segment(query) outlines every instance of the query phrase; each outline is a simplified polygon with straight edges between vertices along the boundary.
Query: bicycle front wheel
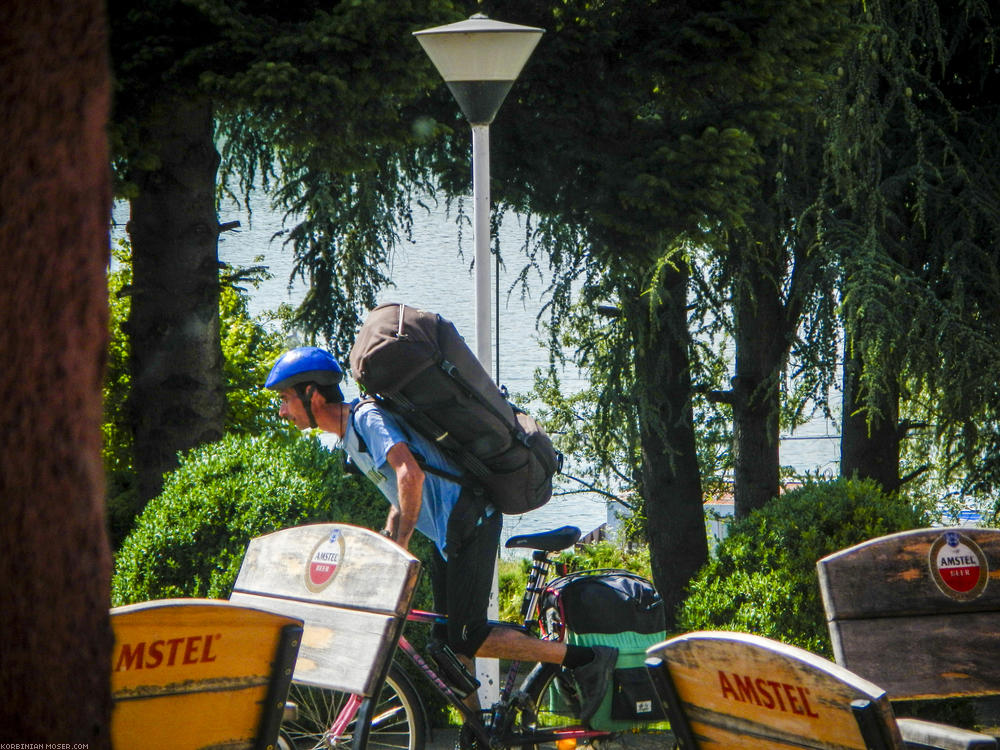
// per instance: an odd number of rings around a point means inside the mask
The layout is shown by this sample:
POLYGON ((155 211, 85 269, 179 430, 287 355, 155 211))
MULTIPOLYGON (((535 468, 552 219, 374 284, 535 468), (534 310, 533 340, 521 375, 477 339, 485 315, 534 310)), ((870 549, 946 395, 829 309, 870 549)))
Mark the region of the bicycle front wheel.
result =
MULTIPOLYGON (((424 750, 427 730, 427 721, 418 693, 410 680, 401 668, 392 664, 373 711, 367 747, 371 750, 424 750)), ((292 683, 289 693, 289 700, 297 705, 296 718, 284 720, 281 726, 282 733, 293 745, 295 750, 350 750, 357 726, 353 719, 337 737, 331 736, 329 732, 350 696, 338 691, 292 683)))

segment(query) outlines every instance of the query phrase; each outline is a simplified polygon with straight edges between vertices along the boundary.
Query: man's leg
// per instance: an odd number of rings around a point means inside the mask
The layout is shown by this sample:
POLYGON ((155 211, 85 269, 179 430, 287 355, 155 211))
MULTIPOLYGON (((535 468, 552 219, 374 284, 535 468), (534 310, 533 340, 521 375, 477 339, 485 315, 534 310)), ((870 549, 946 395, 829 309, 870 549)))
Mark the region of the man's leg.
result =
MULTIPOLYGON (((492 631, 487 623, 489 598, 499 546, 502 517, 498 510, 491 516, 484 515, 483 502, 472 491, 464 489, 449 518, 447 533, 444 595, 447 600, 448 628, 448 643, 471 675, 475 673, 474 656, 492 631)), ((478 750, 480 744, 468 726, 463 726, 455 746, 456 750, 478 750)), ((467 707, 477 711, 480 707, 477 692, 473 691, 464 700, 467 707)))
POLYGON ((544 662, 562 664, 566 657, 568 646, 563 642, 542 640, 516 628, 496 627, 490 630, 489 634, 476 653, 476 656, 487 658, 501 658, 529 662, 544 662))
POLYGON ((484 514, 482 501, 472 491, 465 489, 462 493, 449 518, 447 533, 446 593, 449 619, 448 634, 449 645, 459 655, 472 660, 489 635, 488 614, 489 597, 498 554, 502 515, 495 509, 490 517, 484 514))
POLYGON ((478 651, 476 656, 504 658, 530 662, 534 661, 561 664, 572 671, 581 693, 580 719, 584 722, 588 721, 601 705, 617 660, 618 649, 605 646, 586 647, 553 641, 543 641, 515 628, 494 627, 478 651))
MULTIPOLYGON (((450 645, 471 671, 474 656, 491 657, 562 664, 573 671, 582 692, 581 719, 585 721, 597 710, 605 692, 617 657, 617 649, 602 646, 594 647, 571 646, 558 642, 541 640, 514 628, 490 627, 487 623, 487 613, 494 568, 497 560, 502 519, 498 510, 490 517, 483 516, 480 502, 470 491, 464 490, 449 519, 447 535, 447 562, 446 571, 450 645)), ((471 707, 478 707, 477 697, 474 692, 466 703, 471 707)))

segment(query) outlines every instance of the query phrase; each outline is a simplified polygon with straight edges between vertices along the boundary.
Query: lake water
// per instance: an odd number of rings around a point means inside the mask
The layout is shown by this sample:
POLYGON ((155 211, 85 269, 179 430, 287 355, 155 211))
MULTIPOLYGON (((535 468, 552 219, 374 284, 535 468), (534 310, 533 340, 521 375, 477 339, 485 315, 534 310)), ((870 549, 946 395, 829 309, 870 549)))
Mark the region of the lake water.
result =
MULTIPOLYGON (((471 226, 465 226, 461 249, 455 215, 448 216, 443 208, 429 213, 416 208, 412 243, 405 241, 394 258, 389 273, 396 286, 379 294, 379 302, 399 302, 437 312, 453 322, 474 349, 474 281, 469 267, 473 254, 471 226)), ((499 357, 500 380, 513 395, 529 391, 536 369, 548 366, 548 353, 539 343, 543 336, 536 327, 545 281, 536 278, 526 300, 517 295, 508 299, 506 292, 526 260, 519 249, 524 235, 515 218, 508 218, 501 232, 501 246, 507 267, 500 272, 499 352, 494 351, 494 358, 499 357)), ((274 277, 251 294, 250 309, 255 315, 277 308, 283 301, 296 306, 305 292, 301 282, 290 287, 291 251, 282 247, 281 240, 271 238, 282 229, 281 217, 270 211, 263 197, 252 203, 252 219, 238 207, 229 203, 220 210, 220 222, 241 221, 241 229, 221 235, 219 251, 221 261, 237 266, 267 265, 274 277)), ((579 526, 586 535, 606 521, 609 513, 604 500, 593 494, 571 494, 554 497, 546 506, 523 516, 506 516, 504 534, 531 533, 569 524, 579 526)), ((802 472, 836 473, 839 460, 839 439, 834 426, 818 418, 781 440, 782 462, 802 472)), ((563 373, 563 384, 568 389, 578 389, 586 382, 580 372, 563 373)), ((122 228, 127 218, 127 205, 118 205, 114 215, 122 228)), ((350 397, 358 392, 350 387, 344 389, 350 397)))

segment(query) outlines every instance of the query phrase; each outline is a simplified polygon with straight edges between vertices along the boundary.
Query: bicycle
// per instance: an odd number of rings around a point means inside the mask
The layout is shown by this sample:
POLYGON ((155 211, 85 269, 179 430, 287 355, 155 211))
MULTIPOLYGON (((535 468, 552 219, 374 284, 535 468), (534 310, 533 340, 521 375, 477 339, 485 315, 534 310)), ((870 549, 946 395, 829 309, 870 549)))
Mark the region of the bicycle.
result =
MULTIPOLYGON (((540 744, 570 750, 579 741, 607 737, 612 733, 566 722, 578 717, 579 693, 571 672, 557 664, 537 663, 518 686, 519 662, 510 663, 496 704, 478 712, 466 706, 463 700, 472 678, 457 661, 451 663, 446 655, 436 660, 437 671, 404 636, 399 636, 397 656, 408 660, 470 727, 484 749, 521 746, 529 750, 540 744)), ((297 750, 319 750, 348 747, 353 743, 355 719, 361 701, 358 696, 293 683, 281 737, 287 748, 297 750)), ((423 750, 429 731, 427 715, 415 685, 398 661, 393 661, 373 712, 368 743, 370 750, 423 750)), ((507 549, 532 549, 532 565, 521 603, 522 626, 492 621, 492 625, 522 628, 530 633, 537 617, 539 601, 551 570, 557 565, 553 555, 576 544, 582 534, 577 527, 567 526, 547 532, 514 536, 505 543, 507 549)), ((446 625, 446 615, 411 609, 406 621, 428 625, 446 625)))

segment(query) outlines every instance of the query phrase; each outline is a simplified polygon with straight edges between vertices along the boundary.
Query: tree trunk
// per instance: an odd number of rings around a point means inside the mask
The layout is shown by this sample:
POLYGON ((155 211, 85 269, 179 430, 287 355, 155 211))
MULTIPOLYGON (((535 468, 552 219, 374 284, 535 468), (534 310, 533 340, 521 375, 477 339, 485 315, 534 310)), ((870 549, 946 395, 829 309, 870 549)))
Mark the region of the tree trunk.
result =
POLYGON ((6 0, 0 4, 0 99, 5 131, 0 143, 0 246, 5 270, 0 275, 0 396, 4 405, 0 420, 0 640, 0 741, 4 746, 85 747, 95 750, 110 747, 110 669, 112 641, 109 624, 110 556, 104 522, 101 447, 101 390, 107 338, 106 268, 109 244, 110 188, 106 134, 110 88, 103 4, 94 0, 6 0))
POLYGON ((875 415, 869 424, 868 413, 860 403, 859 381, 863 365, 859 356, 849 354, 845 359, 843 383, 841 450, 840 474, 845 477, 871 478, 880 484, 887 493, 899 488, 900 431, 898 425, 898 387, 887 395, 881 408, 882 415, 875 415))
POLYGON ((219 323, 218 226, 215 198, 215 184, 219 158, 213 139, 213 113, 210 101, 177 96, 160 101, 144 124, 143 141, 159 156, 158 168, 148 171, 134 169, 132 177, 140 192, 132 201, 128 228, 133 250, 133 290, 130 321, 132 389, 130 399, 139 508, 161 491, 164 474, 177 466, 177 453, 222 436, 226 408, 219 323))
POLYGON ((627 318, 633 329, 636 355, 636 385, 640 398, 641 480, 646 506, 648 534, 654 582, 665 603, 668 631, 674 627, 677 608, 684 599, 686 588, 695 574, 707 561, 708 551, 702 492, 696 447, 690 376, 689 339, 686 314, 688 273, 686 267, 664 273, 660 288, 661 298, 651 316, 647 297, 636 290, 621 297, 638 300, 626 309, 627 318))
POLYGON ((733 495, 736 518, 744 518, 778 495, 781 462, 778 439, 780 425, 781 379, 788 351, 786 336, 786 313, 775 280, 782 278, 781 273, 769 273, 759 257, 754 269, 738 274, 743 284, 734 293, 734 311, 736 322, 736 371, 728 401, 733 407, 733 495))

